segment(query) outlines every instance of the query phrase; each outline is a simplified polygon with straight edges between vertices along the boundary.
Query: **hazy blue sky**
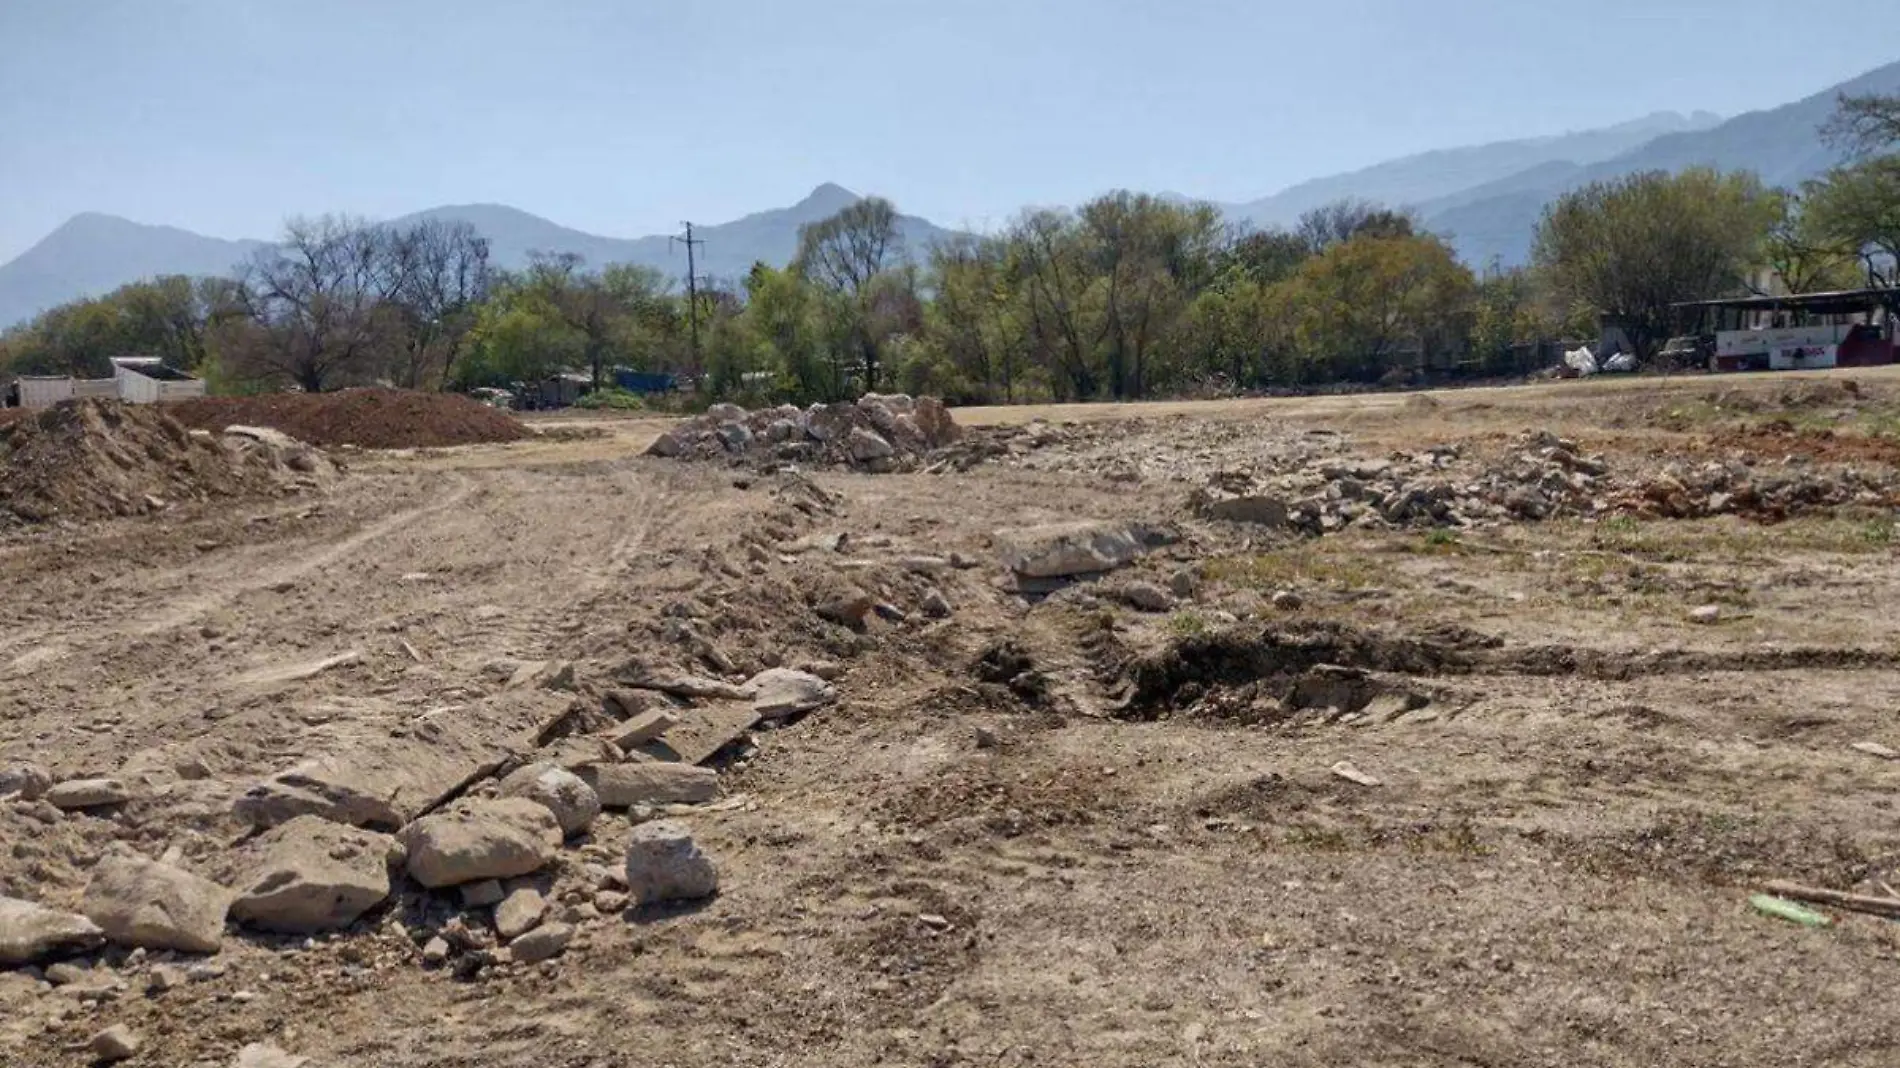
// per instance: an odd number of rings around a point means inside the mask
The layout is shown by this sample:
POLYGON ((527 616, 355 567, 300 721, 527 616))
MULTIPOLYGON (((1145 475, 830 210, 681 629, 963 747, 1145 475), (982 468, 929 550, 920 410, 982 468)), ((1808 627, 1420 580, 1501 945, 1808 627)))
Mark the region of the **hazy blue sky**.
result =
POLYGON ((1657 110, 1736 112, 1783 103, 1900 57, 1893 0, 876 0, 542 0, 536 4, 470 0, 0 0, 0 262, 21 251, 72 214, 92 209, 227 237, 272 235, 287 214, 341 211, 383 218, 442 203, 504 202, 588 231, 629 237, 790 203, 824 180, 892 197, 903 209, 948 224, 995 226, 1025 203, 1069 203, 1117 186, 1247 200, 1308 178, 1423 149, 1605 125, 1657 110))

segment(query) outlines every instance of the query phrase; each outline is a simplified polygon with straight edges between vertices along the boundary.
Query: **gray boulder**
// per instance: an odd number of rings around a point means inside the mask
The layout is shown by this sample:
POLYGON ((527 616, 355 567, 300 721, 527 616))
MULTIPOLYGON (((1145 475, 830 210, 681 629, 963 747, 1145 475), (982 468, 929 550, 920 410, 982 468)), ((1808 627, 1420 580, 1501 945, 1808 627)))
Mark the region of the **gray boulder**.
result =
POLYGON ((231 909, 234 918, 249 926, 268 931, 308 934, 345 928, 390 895, 388 863, 396 842, 390 836, 333 823, 316 816, 301 816, 270 831, 262 838, 262 856, 246 877, 231 909))
POLYGON ((90 950, 102 944, 105 938, 103 930, 86 916, 50 909, 30 901, 0 895, 0 964, 21 965, 63 953, 90 950))
POLYGON ((559 824, 547 807, 526 798, 512 797, 470 803, 464 807, 423 817, 404 828, 397 837, 408 853, 407 866, 410 876, 425 887, 438 888, 487 879, 508 878, 529 874, 544 867, 554 856, 564 838, 559 824))
POLYGON ((717 893, 718 881, 714 865, 699 849, 688 831, 682 825, 669 821, 653 821, 633 828, 627 851, 625 873, 629 896, 634 905, 647 905, 670 901, 703 899, 717 893))
POLYGON ((603 806, 594 789, 573 772, 549 763, 535 763, 518 769, 504 778, 499 785, 500 796, 525 798, 542 805, 554 816, 564 835, 571 836, 585 831, 599 815, 603 806))
POLYGON ((100 927, 110 941, 125 946, 212 954, 220 949, 231 893, 217 884, 171 865, 136 857, 110 856, 98 861, 82 897, 81 912, 100 927))
POLYGON ((566 923, 552 923, 538 927, 515 939, 508 947, 514 960, 527 965, 554 958, 564 952, 575 934, 575 927, 566 923))

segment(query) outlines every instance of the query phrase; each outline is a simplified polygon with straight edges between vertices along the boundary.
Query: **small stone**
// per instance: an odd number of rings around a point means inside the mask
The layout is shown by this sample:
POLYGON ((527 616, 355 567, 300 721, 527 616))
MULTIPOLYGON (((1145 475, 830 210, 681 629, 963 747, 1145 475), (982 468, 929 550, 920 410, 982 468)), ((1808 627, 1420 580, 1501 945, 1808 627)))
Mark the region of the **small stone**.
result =
POLYGON ((1164 612, 1171 611, 1175 604, 1174 597, 1167 591, 1152 583, 1144 582, 1129 582, 1113 589, 1112 593, 1116 598, 1141 611, 1150 612, 1164 612))
POLYGON ((231 1068, 306 1068, 309 1064, 309 1058, 289 1053, 277 1046, 265 1043, 252 1043, 241 1048, 231 1068))
POLYGON ((567 923, 554 923, 540 926, 516 939, 508 948, 515 960, 525 964, 531 964, 550 959, 563 953, 574 936, 575 928, 567 923))
POLYGON ((930 589, 921 602, 921 610, 927 617, 935 619, 942 619, 950 617, 953 613, 953 607, 941 591, 934 589, 930 589))
POLYGON ((982 749, 991 749, 999 747, 1001 743, 1000 737, 994 730, 987 727, 979 726, 974 729, 974 741, 977 748, 982 749))
POLYGON ((157 964, 152 966, 147 975, 147 989, 151 994, 163 993, 182 986, 187 980, 186 972, 177 966, 166 964, 157 964))
POLYGON ((460 896, 464 905, 471 908, 488 907, 499 904, 505 898, 506 893, 500 881, 496 879, 488 879, 466 884, 460 888, 460 896))
POLYGON ((1696 607, 1689 612, 1689 621, 1701 625, 1710 625, 1719 622, 1722 616, 1722 608, 1718 605, 1710 604, 1696 607))
POLYGON ((111 778, 74 779, 48 787, 42 796, 44 800, 64 811, 78 810, 120 804, 130 800, 131 794, 122 782, 111 778))
POLYGON ((1869 741, 1851 743, 1851 748, 1858 752, 1884 760, 1900 760, 1900 752, 1880 743, 1869 741))
POLYGON ((629 900, 626 894, 611 890, 600 890, 593 896, 592 903, 596 911, 601 914, 611 916, 625 911, 629 900))
POLYGON ((599 797, 587 783, 572 772, 552 764, 537 763, 522 767, 504 778, 499 785, 499 795, 506 797, 522 797, 540 804, 550 811, 566 836, 573 836, 586 830, 598 816, 602 807, 599 797))
POLYGON ((423 964, 430 966, 438 966, 445 962, 450 956, 451 948, 447 940, 440 936, 430 938, 423 948, 422 954, 423 964))
POLYGON ((47 966, 44 971, 45 980, 55 986, 63 986, 82 982, 90 977, 90 969, 78 963, 61 961, 47 966))
POLYGON ((136 1055, 141 1045, 139 1037, 123 1024, 113 1026, 94 1034, 88 1043, 88 1049, 99 1062, 115 1062, 128 1059, 136 1055))
POLYGON ((1273 607, 1283 610, 1299 610, 1303 605, 1303 598, 1296 592, 1289 590, 1279 590, 1274 593, 1270 599, 1273 607))
POLYGON ((1184 598, 1191 597, 1197 590, 1199 586, 1199 577, 1196 571, 1190 568, 1183 568, 1174 572, 1169 578, 1169 590, 1177 597, 1184 598))
POLYGON ((635 826, 630 837, 625 868, 630 899, 639 906, 675 900, 693 900, 712 896, 718 888, 717 873, 711 861, 699 849, 689 833, 682 825, 668 821, 654 821, 635 826))
POLYGON ((1331 766, 1330 770, 1333 775, 1362 786, 1375 787, 1382 785, 1381 780, 1358 769, 1348 761, 1340 761, 1331 766))
POLYGON ((537 890, 527 887, 523 887, 512 891, 494 910, 494 921, 497 933, 504 939, 512 940, 532 929, 541 922, 547 910, 547 902, 537 890))

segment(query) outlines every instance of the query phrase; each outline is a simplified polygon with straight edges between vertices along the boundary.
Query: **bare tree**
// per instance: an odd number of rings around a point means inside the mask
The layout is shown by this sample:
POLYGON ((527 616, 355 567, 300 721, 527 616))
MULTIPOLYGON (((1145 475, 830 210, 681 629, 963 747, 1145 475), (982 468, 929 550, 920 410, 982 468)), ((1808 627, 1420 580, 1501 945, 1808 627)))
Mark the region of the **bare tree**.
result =
POLYGON ((887 199, 872 197, 860 200, 827 219, 801 227, 795 267, 810 280, 835 290, 856 295, 876 276, 904 256, 895 207, 887 199))
POLYGON ((412 263, 408 257, 395 254, 396 243, 388 230, 344 217, 326 216, 313 220, 297 218, 287 223, 283 243, 259 252, 243 271, 243 306, 259 329, 242 355, 254 377, 283 377, 310 393, 333 387, 339 380, 368 378, 379 338, 379 311, 407 282, 412 263))
POLYGON ((1362 199, 1348 199, 1332 202, 1310 210, 1301 216, 1295 232, 1305 243, 1310 253, 1315 255, 1333 246, 1360 236, 1385 237, 1409 237, 1417 233, 1417 222, 1409 212, 1387 208, 1362 199))
POLYGON ((412 389, 437 387, 446 379, 474 325, 479 306, 487 297, 491 282, 488 244, 469 223, 428 220, 386 235, 397 281, 390 308, 398 339, 387 368, 394 383, 412 389))

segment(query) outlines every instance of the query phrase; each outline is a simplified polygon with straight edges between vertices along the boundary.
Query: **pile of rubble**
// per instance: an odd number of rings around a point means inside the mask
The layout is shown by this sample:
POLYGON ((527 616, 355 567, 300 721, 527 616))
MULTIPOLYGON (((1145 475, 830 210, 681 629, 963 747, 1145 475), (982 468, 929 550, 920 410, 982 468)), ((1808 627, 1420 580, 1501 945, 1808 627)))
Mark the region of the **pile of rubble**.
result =
POLYGON ((87 520, 160 511, 175 503, 221 497, 286 493, 315 489, 336 469, 319 451, 271 429, 234 426, 219 434, 185 428, 164 409, 103 400, 65 402, 0 429, 0 517, 33 523, 60 520, 87 520))
POLYGON ((1771 522, 1802 514, 1848 507, 1900 508, 1900 476, 1891 467, 1829 469, 1800 464, 1750 465, 1734 459, 1700 464, 1672 463, 1618 495, 1615 504, 1621 510, 1646 517, 1678 519, 1734 514, 1771 522))
MULTIPOLYGON (((353 749, 345 755, 310 759, 253 785, 230 802, 231 821, 250 830, 233 848, 188 862, 176 849, 156 858, 116 848, 98 860, 72 910, 29 899, 32 883, 0 881, 0 964, 48 984, 123 983, 117 967, 145 971, 148 984, 175 981, 190 957, 219 954, 231 924, 256 932, 299 937, 346 930, 396 935, 411 966, 450 968, 461 979, 512 965, 536 965, 564 954, 593 920, 649 906, 708 898, 718 892, 719 873, 680 819, 720 801, 719 756, 750 745, 749 731, 804 716, 838 700, 834 684, 808 671, 774 667, 740 682, 670 670, 624 672, 601 688, 579 683, 572 664, 511 664, 509 687, 552 695, 575 690, 568 708, 503 755, 464 753, 474 767, 434 767, 424 750, 447 748, 420 738, 409 750, 353 749), (622 827, 618 850, 603 840, 622 827)), ((0 799, 49 826, 78 815, 107 816, 153 802, 132 777, 59 778, 35 763, 0 764, 0 799)))
POLYGON ((743 463, 778 463, 841 466, 878 473, 914 470, 934 451, 956 442, 962 433, 944 405, 937 398, 868 394, 853 403, 844 402, 800 408, 790 405, 752 411, 730 404, 720 404, 663 434, 647 451, 652 455, 693 460, 730 460, 743 463))
POLYGON ((1522 437, 1514 455, 1479 465, 1461 464, 1465 454, 1459 445, 1440 445, 1420 453, 1378 459, 1335 459, 1268 476, 1242 471, 1217 472, 1190 496, 1190 508, 1204 518, 1254 523, 1318 535, 1355 526, 1414 527, 1461 526, 1493 521, 1545 519, 1593 515, 1607 507, 1608 467, 1602 457, 1582 455, 1574 443, 1542 431, 1522 437))
POLYGON ((1440 445, 1422 452, 1377 459, 1334 458, 1265 473, 1259 469, 1218 471, 1190 495, 1190 509, 1203 518, 1265 525, 1315 535, 1356 527, 1444 527, 1620 514, 1680 519, 1729 514, 1769 520, 1848 506, 1893 507, 1900 504, 1900 479, 1891 468, 1839 467, 1799 463, 1757 464, 1738 458, 1698 465, 1673 463, 1649 473, 1613 473, 1603 456, 1582 453, 1576 443, 1540 430, 1521 436, 1507 455, 1486 459, 1470 458, 1459 445, 1440 445))

